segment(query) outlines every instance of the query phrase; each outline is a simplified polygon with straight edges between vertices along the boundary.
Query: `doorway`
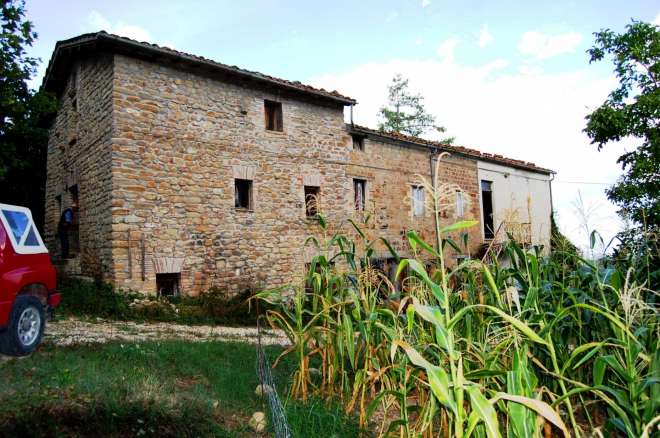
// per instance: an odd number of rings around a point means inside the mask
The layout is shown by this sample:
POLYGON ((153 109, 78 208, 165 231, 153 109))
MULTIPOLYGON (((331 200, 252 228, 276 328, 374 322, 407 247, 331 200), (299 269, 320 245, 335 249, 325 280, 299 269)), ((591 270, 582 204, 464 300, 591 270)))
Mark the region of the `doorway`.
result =
POLYGON ((483 218, 483 231, 485 239, 494 239, 494 220, 493 209, 492 186, 492 181, 482 180, 481 183, 481 195, 483 218))

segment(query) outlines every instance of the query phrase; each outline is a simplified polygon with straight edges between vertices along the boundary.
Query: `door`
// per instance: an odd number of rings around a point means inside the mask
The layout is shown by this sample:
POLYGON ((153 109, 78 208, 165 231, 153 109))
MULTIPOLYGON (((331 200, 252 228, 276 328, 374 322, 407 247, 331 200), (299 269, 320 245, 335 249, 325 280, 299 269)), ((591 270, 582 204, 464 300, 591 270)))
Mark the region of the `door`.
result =
POLYGON ((485 239, 494 239, 494 218, 493 209, 492 186, 492 181, 482 180, 481 183, 481 195, 483 218, 483 231, 485 239))

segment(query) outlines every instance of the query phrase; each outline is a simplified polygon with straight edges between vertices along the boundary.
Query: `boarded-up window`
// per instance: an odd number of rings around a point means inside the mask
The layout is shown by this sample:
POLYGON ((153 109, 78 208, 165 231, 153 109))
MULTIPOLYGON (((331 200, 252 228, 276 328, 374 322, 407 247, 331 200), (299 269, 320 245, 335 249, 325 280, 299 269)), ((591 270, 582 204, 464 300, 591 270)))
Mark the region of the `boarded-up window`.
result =
POLYGON ((278 131, 283 131, 282 103, 266 100, 264 101, 265 119, 265 126, 267 130, 278 131))
POLYGON ((424 216, 425 201, 424 190, 423 186, 412 186, 412 208, 414 216, 424 216))
POLYGON ((247 209, 251 210, 253 207, 252 184, 252 180, 239 179, 235 179, 235 207, 238 209, 247 209))
POLYGON ((354 179, 354 203, 356 211, 364 211, 366 206, 366 180, 360 179, 354 179))
POLYGON ((304 186, 305 205, 306 215, 308 217, 315 217, 318 213, 319 209, 320 197, 320 187, 316 186, 304 186))

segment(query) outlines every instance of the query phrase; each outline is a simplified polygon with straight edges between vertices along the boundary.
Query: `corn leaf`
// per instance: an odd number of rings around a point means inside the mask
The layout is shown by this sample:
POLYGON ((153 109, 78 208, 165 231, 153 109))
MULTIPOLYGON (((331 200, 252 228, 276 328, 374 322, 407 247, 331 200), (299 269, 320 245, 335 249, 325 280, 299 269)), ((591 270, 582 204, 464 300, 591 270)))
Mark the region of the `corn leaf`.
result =
POLYGON ((539 400, 522 396, 503 393, 498 393, 491 401, 492 404, 501 399, 510 401, 521 404, 534 411, 561 430, 565 437, 570 437, 570 434, 565 424, 557 412, 548 404, 539 400))
POLYGON ((501 436, 499 429, 499 425, 496 412, 493 406, 485 397, 477 386, 468 386, 467 391, 470 397, 472 410, 476 413, 480 420, 484 422, 486 433, 489 438, 500 438, 501 436))

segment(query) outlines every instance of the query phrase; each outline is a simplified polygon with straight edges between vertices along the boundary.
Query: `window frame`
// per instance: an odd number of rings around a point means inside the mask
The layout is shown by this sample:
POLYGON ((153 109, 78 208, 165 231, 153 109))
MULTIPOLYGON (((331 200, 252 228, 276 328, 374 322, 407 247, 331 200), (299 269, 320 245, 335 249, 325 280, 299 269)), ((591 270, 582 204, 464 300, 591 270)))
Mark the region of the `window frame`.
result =
POLYGON ((32 217, 31 212, 28 208, 4 204, 0 204, 0 220, 11 243, 15 253, 24 255, 31 254, 49 253, 44 244, 40 234, 32 217), (11 228, 10 225, 5 216, 4 211, 9 211, 24 214, 27 218, 27 224, 19 240, 17 241, 11 228), (38 244, 36 245, 25 245, 25 243, 31 230, 33 230, 38 244))
POLYGON ((304 199, 305 209, 305 214, 306 218, 312 219, 317 217, 319 213, 319 207, 321 194, 321 190, 320 186, 308 185, 304 185, 303 188, 304 199), (316 202, 313 204, 308 202, 308 196, 312 196, 316 196, 316 202), (312 189, 315 193, 311 193, 308 195, 308 189, 312 189), (311 215, 310 213, 312 209, 315 211, 311 215))
POLYGON ((353 178, 353 185, 354 191, 353 195, 354 201, 354 210, 358 212, 362 212, 366 211, 367 201, 367 180, 363 178, 353 178), (358 193, 357 188, 360 184, 362 188, 362 195, 361 203, 362 204, 358 205, 358 193))
POLYGON ((254 194, 253 196, 254 188, 254 184, 253 180, 249 179, 239 178, 234 178, 234 190, 235 194, 234 199, 234 206, 235 210, 244 211, 254 211, 254 194), (239 200, 238 192, 238 188, 239 182, 244 182, 248 184, 247 203, 247 207, 241 205, 237 205, 237 201, 239 200))
POLYGON ((461 190, 456 190, 455 195, 455 215, 457 218, 461 218, 465 217, 466 209, 466 198, 465 193, 461 190))
POLYGON ((496 234, 495 223, 496 225, 495 211, 494 188, 495 185, 493 180, 479 179, 479 185, 480 205, 482 224, 481 229, 484 241, 490 241, 494 239, 496 234), (484 192, 490 193, 489 197, 490 201, 491 218, 488 221, 485 209, 484 200, 484 192), (490 232, 487 233, 487 222, 490 222, 491 228, 490 232), (486 182, 489 190, 484 190, 484 184, 486 182))
POLYGON ((424 217, 426 212, 425 203, 425 193, 424 186, 420 185, 411 185, 411 193, 412 205, 411 203, 412 215, 414 217, 424 217), (418 202, 421 202, 421 212, 417 213, 416 207, 418 202), (421 192, 422 199, 416 199, 415 194, 421 192))
POLYGON ((365 137, 361 135, 355 134, 351 134, 352 140, 352 146, 353 150, 357 151, 364 152, 365 148, 365 137))
POLYGON ((267 131, 278 132, 283 132, 283 107, 282 102, 274 101, 275 100, 264 99, 264 114, 265 128, 267 131), (273 123, 271 126, 271 118, 273 123))

